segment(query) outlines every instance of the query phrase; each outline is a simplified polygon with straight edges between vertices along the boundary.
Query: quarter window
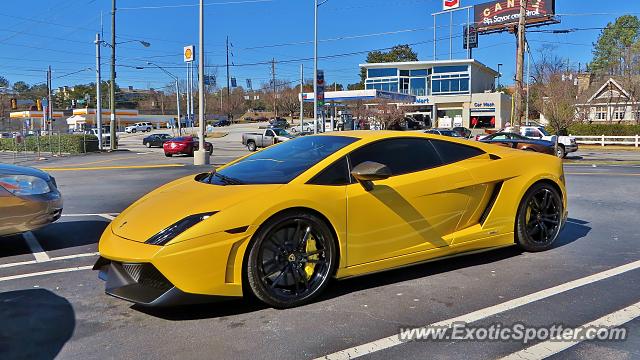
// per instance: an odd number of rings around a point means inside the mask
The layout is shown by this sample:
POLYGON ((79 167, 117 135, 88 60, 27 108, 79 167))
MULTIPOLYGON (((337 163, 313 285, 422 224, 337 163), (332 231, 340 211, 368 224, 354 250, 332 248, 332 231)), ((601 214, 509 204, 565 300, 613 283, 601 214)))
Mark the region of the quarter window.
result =
POLYGON ((346 157, 344 157, 330 165, 317 175, 313 179, 309 181, 310 184, 321 185, 329 185, 333 186, 346 185, 350 183, 350 179, 348 163, 346 157))
POLYGON ((434 140, 430 140, 445 164, 448 164, 464 160, 484 154, 484 151, 474 147, 451 142, 446 141, 434 140))
POLYGON ((350 162, 352 167, 367 161, 371 161, 383 164, 390 168, 393 175, 398 175, 420 171, 443 165, 435 150, 427 139, 409 138, 397 138, 380 141, 366 145, 361 148, 354 151, 350 154, 350 162))

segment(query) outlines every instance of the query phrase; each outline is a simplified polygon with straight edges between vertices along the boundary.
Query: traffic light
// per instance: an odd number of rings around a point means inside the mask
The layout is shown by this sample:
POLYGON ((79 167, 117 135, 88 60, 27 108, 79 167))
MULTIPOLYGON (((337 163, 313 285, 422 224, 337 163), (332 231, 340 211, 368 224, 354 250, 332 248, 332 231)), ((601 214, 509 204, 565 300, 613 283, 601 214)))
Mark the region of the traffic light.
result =
POLYGON ((11 110, 16 110, 18 109, 17 104, 17 100, 16 98, 12 98, 11 100, 10 98, 11 110))

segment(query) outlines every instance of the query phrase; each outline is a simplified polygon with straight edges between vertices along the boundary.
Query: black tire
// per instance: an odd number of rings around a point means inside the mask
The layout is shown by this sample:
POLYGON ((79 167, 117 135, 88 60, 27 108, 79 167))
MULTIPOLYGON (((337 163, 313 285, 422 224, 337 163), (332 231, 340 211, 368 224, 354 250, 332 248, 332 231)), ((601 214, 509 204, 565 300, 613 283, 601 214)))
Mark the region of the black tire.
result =
POLYGON ((132 129, 132 133, 136 133, 138 131, 136 129, 132 129))
POLYGON ((515 231, 517 244, 526 251, 535 252, 547 250, 551 247, 561 231, 564 211, 562 197, 556 188, 547 183, 537 183, 530 188, 525 194, 519 206, 516 221, 515 231))
POLYGON ((556 156, 561 159, 565 158, 566 154, 566 152, 564 146, 560 144, 558 144, 556 151, 556 156))
POLYGON ((247 143, 247 147, 249 151, 254 152, 257 150, 257 147, 255 143, 256 142, 250 141, 247 143))
POLYGON ((165 156, 168 157, 172 157, 172 154, 170 153, 165 153, 165 156))
POLYGON ((254 236, 249 246, 245 272, 248 288, 258 299, 275 308, 291 308, 307 303, 319 295, 326 287, 337 266, 337 253, 334 236, 326 223, 321 219, 310 213, 299 211, 288 211, 277 215, 265 222, 254 236))
POLYGON ((151 144, 152 143, 148 142, 145 144, 147 148, 151 148, 151 144))

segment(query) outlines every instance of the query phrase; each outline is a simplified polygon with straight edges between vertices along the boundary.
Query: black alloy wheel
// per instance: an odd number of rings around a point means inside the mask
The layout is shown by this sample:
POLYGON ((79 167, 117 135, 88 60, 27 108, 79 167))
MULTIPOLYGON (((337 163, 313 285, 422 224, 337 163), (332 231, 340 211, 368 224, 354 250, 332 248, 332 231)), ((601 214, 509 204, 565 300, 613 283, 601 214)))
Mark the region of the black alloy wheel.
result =
POLYGON ((332 233, 324 221, 312 214, 296 212, 290 212, 276 216, 261 228, 256 235, 252 244, 247 262, 247 280, 252 293, 259 299, 271 306, 278 308, 288 308, 298 306, 308 302, 319 294, 327 285, 336 265, 336 252, 334 239, 332 233))
POLYGON ((563 203, 562 198, 556 189, 548 184, 544 183, 539 183, 530 188, 525 195, 520 205, 516 221, 516 229, 517 241, 521 247, 528 251, 541 251, 550 248, 553 243, 557 238, 562 228, 563 216, 563 203))

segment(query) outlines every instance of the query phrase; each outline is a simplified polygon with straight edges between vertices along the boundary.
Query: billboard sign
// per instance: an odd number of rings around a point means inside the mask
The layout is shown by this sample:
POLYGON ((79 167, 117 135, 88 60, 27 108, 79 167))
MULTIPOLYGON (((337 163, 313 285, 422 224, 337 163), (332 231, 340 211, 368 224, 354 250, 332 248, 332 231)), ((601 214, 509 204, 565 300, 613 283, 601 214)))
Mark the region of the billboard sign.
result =
POLYGON ((460 0, 443 0, 443 11, 446 11, 456 9, 460 7, 460 0))
POLYGON ((465 49, 472 48, 477 48, 478 46, 478 34, 477 29, 475 24, 468 25, 470 26, 465 25, 463 29, 463 48, 465 49))
MULTIPOLYGON (((474 20, 476 24, 478 33, 482 33, 492 31, 503 31, 517 25, 520 17, 520 4, 521 0, 503 0, 499 1, 493 1, 476 5, 474 7, 474 20)), ((554 20, 555 10, 555 0, 525 0, 527 9, 526 22, 527 25, 539 24, 554 20)))

